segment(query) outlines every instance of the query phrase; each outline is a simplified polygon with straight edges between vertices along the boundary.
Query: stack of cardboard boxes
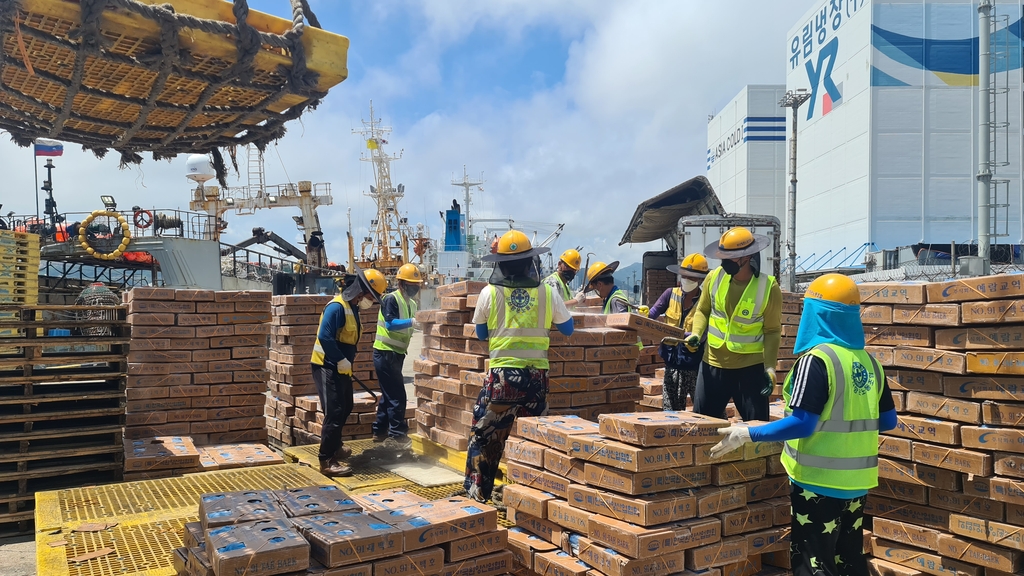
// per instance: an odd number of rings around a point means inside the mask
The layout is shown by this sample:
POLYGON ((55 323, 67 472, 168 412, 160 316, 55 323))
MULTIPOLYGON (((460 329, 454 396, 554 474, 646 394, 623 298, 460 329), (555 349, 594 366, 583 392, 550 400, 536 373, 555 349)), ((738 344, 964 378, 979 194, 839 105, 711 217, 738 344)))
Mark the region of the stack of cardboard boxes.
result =
MULTIPOLYGON (((277 444, 283 446, 303 445, 319 443, 323 416, 312 375, 310 360, 319 324, 320 314, 333 297, 316 295, 273 296, 273 323, 271 327, 270 358, 268 365, 270 372, 270 394, 267 398, 265 411, 269 437, 277 444)), ((379 306, 360 312, 361 335, 352 374, 372 390, 378 390, 379 384, 373 369, 372 351, 379 306)), ((377 402, 355 382, 354 409, 343 431, 345 440, 365 439, 372 435, 371 425, 375 418, 377 402)), ((411 400, 407 415, 411 427, 415 404, 411 400)))
POLYGON ((163 478, 199 472, 237 468, 281 464, 285 463, 283 458, 262 444, 228 444, 196 447, 189 436, 164 437, 130 440, 124 440, 125 450, 125 470, 124 479, 130 481, 163 478))
POLYGON ((898 427, 880 436, 879 487, 869 494, 866 512, 874 518, 868 548, 874 568, 885 574, 913 573, 986 575, 1017 572, 1024 567, 1024 386, 1024 325, 1013 324, 1024 320, 1024 275, 1006 275, 927 284, 861 284, 862 315, 868 350, 883 365, 899 416, 898 427))
MULTIPOLYGON (((606 315, 574 312, 575 333, 567 337, 554 330, 550 333, 548 406, 551 414, 576 416, 594 419, 599 414, 633 411, 644 393, 639 384, 638 361, 644 357, 645 370, 653 374, 657 367, 650 357, 657 352, 655 345, 642 351, 637 341, 639 336, 650 342, 659 341, 661 335, 681 335, 681 330, 632 314, 606 315)), ((422 357, 414 361, 417 404, 417 429, 420 434, 442 445, 458 450, 466 449, 472 421, 473 407, 483 386, 488 364, 488 343, 477 339, 472 317, 479 294, 486 284, 481 282, 463 282, 440 287, 441 310, 421 310, 416 314, 424 334, 422 357)))
POLYGON ((651 412, 601 415, 598 423, 571 417, 519 418, 514 435, 507 441, 508 475, 516 483, 505 488, 503 498, 516 529, 510 531, 509 541, 519 567, 543 575, 568 574, 586 576, 592 569, 606 576, 624 576, 634 574, 675 574, 688 570, 727 574, 754 574, 764 566, 785 564, 789 547, 789 483, 779 461, 780 443, 752 444, 712 460, 709 449, 721 439, 716 430, 729 422, 686 412, 651 412))
POLYGON ((214 576, 297 574, 344 576, 430 576, 495 576, 512 572, 512 553, 506 550, 508 532, 497 527, 497 510, 461 497, 428 502, 413 494, 398 489, 351 498, 334 484, 277 491, 254 491, 203 495, 200 501, 199 522, 184 525, 183 546, 175 550, 175 568, 178 574, 214 576))
POLYGON ((267 336, 270 330, 271 310, 270 292, 244 291, 178 290, 162 288, 135 288, 124 294, 132 335, 129 355, 125 438, 131 439, 188 435, 199 445, 239 442, 265 442, 267 437, 263 408, 268 377, 266 362, 268 357, 267 336))

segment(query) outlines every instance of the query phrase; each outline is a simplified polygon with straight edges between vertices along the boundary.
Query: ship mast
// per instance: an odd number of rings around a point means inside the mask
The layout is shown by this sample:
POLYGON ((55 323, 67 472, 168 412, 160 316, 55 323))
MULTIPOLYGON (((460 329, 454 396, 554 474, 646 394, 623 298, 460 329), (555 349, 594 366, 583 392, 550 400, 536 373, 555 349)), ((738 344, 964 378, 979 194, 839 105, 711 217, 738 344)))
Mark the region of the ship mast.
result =
POLYGON ((471 229, 470 211, 471 197, 471 188, 478 187, 482 192, 483 179, 477 180, 471 180, 464 164, 464 174, 461 180, 452 179, 451 185, 464 188, 465 197, 464 200, 464 209, 466 225, 466 233, 469 234, 471 229))
POLYGON ((365 195, 373 199, 377 207, 377 214, 375 219, 371 221, 370 232, 362 244, 360 260, 389 274, 408 260, 408 238, 412 235, 407 218, 402 217, 398 209, 398 203, 404 196, 404 185, 393 186, 391 176, 391 162, 401 158, 401 152, 397 155, 388 155, 383 148, 387 143, 386 136, 392 131, 391 127, 382 125, 380 119, 375 117, 371 100, 370 107, 370 120, 362 120, 363 128, 353 130, 353 134, 359 134, 366 143, 367 153, 361 155, 360 161, 371 162, 374 170, 374 183, 365 195))

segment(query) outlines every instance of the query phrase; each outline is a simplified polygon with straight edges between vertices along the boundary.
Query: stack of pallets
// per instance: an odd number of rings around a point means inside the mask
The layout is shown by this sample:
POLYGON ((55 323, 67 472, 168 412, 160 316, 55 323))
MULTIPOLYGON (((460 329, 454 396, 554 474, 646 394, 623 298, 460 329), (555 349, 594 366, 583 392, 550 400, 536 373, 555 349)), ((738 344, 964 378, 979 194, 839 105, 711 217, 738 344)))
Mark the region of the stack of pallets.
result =
POLYGON ((33 305, 38 302, 38 279, 40 256, 40 242, 39 235, 0 230, 0 304, 10 304, 33 305))
POLYGON ((31 306, 0 304, 0 533, 29 531, 33 515, 34 493, 38 491, 120 480, 123 468, 122 436, 125 417, 128 330, 123 307, 31 306))

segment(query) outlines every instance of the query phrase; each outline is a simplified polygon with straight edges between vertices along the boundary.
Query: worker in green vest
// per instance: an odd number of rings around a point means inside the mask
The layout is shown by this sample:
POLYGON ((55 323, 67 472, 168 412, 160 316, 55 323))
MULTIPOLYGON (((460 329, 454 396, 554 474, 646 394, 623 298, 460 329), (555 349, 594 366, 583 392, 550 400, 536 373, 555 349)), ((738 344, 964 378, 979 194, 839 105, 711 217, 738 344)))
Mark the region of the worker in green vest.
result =
POLYGON ((553 325, 563 334, 571 336, 573 329, 572 318, 557 292, 541 281, 536 256, 548 252, 547 247, 533 248, 527 236, 520 231, 512 230, 503 235, 493 248, 494 252, 482 259, 496 264, 488 285, 480 293, 473 318, 478 339, 489 341, 489 369, 474 409, 468 448, 464 489, 469 497, 484 503, 491 498, 505 442, 518 415, 541 416, 547 413, 549 331, 553 325))
POLYGON ((413 322, 418 306, 416 301, 423 279, 420 271, 413 263, 406 263, 400 267, 396 275, 398 289, 383 296, 378 318, 373 353, 374 368, 380 385, 381 393, 377 409, 377 418, 372 427, 374 442, 384 442, 389 439, 394 448, 404 449, 409 446, 406 406, 407 398, 403 373, 404 363, 413 331, 413 322))
POLYGON ((627 293, 616 286, 614 274, 620 264, 617 260, 608 264, 599 261, 590 265, 586 275, 585 291, 594 290, 603 300, 603 314, 624 313, 630 311, 630 305, 627 293))
MULTIPOLYGON (((683 258, 678 265, 671 265, 666 268, 678 276, 678 286, 666 289, 649 311, 648 318, 657 319, 664 313, 666 324, 684 329, 687 334, 691 333, 694 313, 701 294, 700 283, 705 279, 709 272, 707 260, 702 254, 692 253, 683 258)), ((686 409, 687 395, 692 399, 695 395, 696 383, 703 352, 701 348, 691 351, 677 339, 663 339, 659 347, 659 354, 665 362, 662 396, 662 410, 681 411, 686 409)))
POLYGON ((794 576, 868 574, 863 548, 863 516, 867 493, 878 484, 878 432, 896 428, 897 418, 893 399, 879 363, 864 350, 865 338, 860 316, 860 293, 853 279, 839 274, 827 274, 813 281, 806 292, 794 352, 801 355, 784 382, 783 391, 787 417, 772 423, 753 427, 734 425, 718 430, 726 437, 710 451, 715 459, 749 442, 785 441, 781 460, 791 480, 791 562, 794 576))
POLYGON ((581 257, 578 251, 570 248, 563 252, 558 262, 556 271, 547 277, 544 282, 555 289, 556 293, 561 296, 567 307, 574 306, 576 302, 568 284, 573 281, 578 273, 581 266, 581 257))
POLYGON ((328 303, 321 315, 311 360, 313 380, 318 392, 321 409, 324 414, 319 452, 320 472, 327 476, 349 476, 352 472, 351 466, 338 462, 351 456, 351 449, 342 444, 342 429, 353 408, 353 375, 352 364, 355 359, 360 333, 359 310, 370 309, 376 303, 380 303, 380 296, 388 284, 382 273, 373 269, 363 271, 356 266, 355 274, 347 277, 347 285, 338 296, 328 303))
POLYGON ((699 370, 694 405, 695 412, 714 417, 724 417, 727 404, 732 399, 742 420, 769 420, 769 398, 775 386, 775 369, 781 337, 781 291, 774 277, 760 272, 760 252, 771 243, 766 236, 754 234, 742 226, 726 231, 719 240, 708 245, 704 252, 705 257, 720 259, 721 265, 709 273, 704 282, 692 323, 692 334, 683 341, 690 350, 696 351, 706 336, 704 357, 699 370))

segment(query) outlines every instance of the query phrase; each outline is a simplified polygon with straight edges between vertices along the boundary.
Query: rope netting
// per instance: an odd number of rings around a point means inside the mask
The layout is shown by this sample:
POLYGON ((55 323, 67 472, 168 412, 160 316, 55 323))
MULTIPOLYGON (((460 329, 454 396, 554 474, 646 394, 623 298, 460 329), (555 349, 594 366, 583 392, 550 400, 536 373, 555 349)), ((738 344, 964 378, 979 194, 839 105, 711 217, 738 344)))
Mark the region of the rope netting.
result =
POLYGON ((253 143, 261 150, 285 134, 285 123, 316 107, 327 91, 319 86, 320 74, 308 68, 303 38, 307 22, 318 29, 320 25, 306 0, 291 0, 291 26, 280 35, 252 27, 247 0, 232 0, 233 23, 176 12, 171 4, 149 4, 134 0, 79 0, 77 21, 67 17, 66 1, 50 0, 52 10, 39 8, 47 0, 0 0, 0 130, 6 130, 17 145, 30 146, 36 138, 50 138, 79 144, 102 159, 110 149, 120 153, 122 166, 141 163, 141 153, 150 152, 154 159, 167 159, 182 153, 213 153, 222 184, 225 168, 218 149, 253 143), (198 32, 232 40, 235 48, 234 60, 205 53, 199 41, 184 42, 198 32), (156 36, 123 24, 124 17, 143 18, 160 30, 156 36), (256 65, 261 52, 280 60, 285 55, 291 63, 269 68, 256 65), (113 14, 122 19, 121 25, 111 25, 113 14))

